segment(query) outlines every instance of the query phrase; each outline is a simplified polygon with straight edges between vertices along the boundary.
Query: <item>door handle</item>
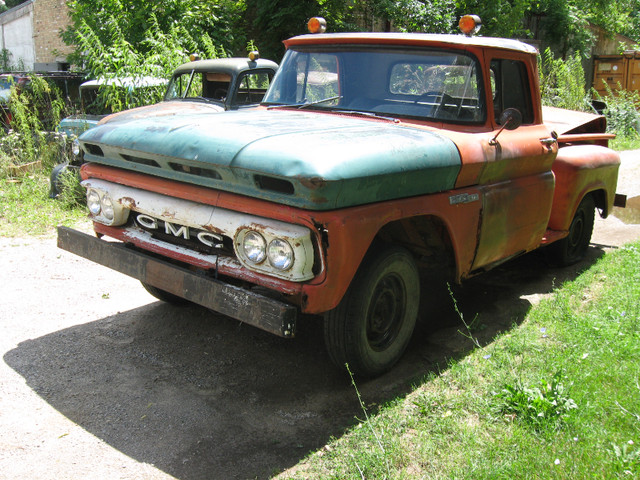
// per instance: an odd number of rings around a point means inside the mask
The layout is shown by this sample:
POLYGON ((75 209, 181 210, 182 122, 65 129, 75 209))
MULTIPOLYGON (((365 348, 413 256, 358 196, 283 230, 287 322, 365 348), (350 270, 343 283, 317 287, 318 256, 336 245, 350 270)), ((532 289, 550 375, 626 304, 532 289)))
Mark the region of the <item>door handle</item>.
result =
POLYGON ((545 146, 550 150, 551 150, 554 144, 557 144, 557 140, 558 136, 556 132, 552 130, 551 135, 551 137, 545 138, 540 139, 541 144, 545 146))

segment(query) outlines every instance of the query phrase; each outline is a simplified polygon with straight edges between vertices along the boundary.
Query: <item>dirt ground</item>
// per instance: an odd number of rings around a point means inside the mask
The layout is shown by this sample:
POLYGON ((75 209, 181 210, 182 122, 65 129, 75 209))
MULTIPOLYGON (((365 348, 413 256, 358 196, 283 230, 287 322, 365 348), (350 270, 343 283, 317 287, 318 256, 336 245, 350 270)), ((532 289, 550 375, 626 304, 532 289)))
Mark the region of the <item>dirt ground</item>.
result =
MULTIPOLYGON (((136 281, 55 248, 55 238, 0 239, 0 479, 36 479, 242 479, 267 478, 298 463, 309 452, 324 445, 333 436, 338 437, 362 415, 351 381, 331 365, 322 345, 322 326, 313 318, 301 324, 296 340, 281 339, 195 306, 178 308, 155 301, 136 281)), ((466 318, 475 317, 486 327, 478 334, 484 343, 522 321, 531 306, 563 281, 574 278, 605 252, 640 237, 640 225, 627 225, 615 217, 597 221, 587 260, 567 270, 549 267, 540 253, 530 254, 455 288, 455 296, 466 318)), ((362 398, 371 408, 406 392, 426 374, 446 368, 448 358, 464 356, 473 347, 462 335, 448 295, 442 293, 424 299, 434 306, 430 317, 438 326, 423 317, 406 355, 393 371, 380 378, 359 384, 362 398)), ((640 196, 640 151, 625 152, 618 191, 632 197, 640 196)))

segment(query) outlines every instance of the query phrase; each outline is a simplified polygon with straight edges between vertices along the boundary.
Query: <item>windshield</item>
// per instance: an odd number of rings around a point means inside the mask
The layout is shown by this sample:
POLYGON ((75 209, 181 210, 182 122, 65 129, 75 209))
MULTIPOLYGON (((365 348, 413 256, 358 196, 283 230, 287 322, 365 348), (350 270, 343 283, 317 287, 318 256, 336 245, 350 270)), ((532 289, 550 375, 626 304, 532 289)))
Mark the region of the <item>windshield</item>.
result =
POLYGON ((200 72, 193 70, 180 74, 174 75, 167 89, 165 100, 186 99, 211 101, 237 107, 245 105, 255 105, 261 102, 273 76, 273 71, 257 70, 250 70, 239 75, 236 83, 235 92, 232 91, 232 74, 217 72, 200 72))
POLYGON ((317 102, 312 108, 347 110, 385 115, 415 117, 460 123, 472 123, 483 122, 486 116, 481 83, 477 61, 472 57, 463 53, 447 51, 367 48, 347 50, 343 47, 334 49, 289 49, 263 102, 274 105, 302 105, 317 102))

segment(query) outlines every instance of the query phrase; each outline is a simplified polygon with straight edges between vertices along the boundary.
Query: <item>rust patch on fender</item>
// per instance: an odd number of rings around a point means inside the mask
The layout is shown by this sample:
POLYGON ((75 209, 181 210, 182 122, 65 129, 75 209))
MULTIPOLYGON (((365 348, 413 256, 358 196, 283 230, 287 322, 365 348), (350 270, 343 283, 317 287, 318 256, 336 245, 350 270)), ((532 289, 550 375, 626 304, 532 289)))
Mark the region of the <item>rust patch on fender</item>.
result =
POLYGON ((311 177, 311 178, 299 176, 295 178, 304 186, 310 189, 315 190, 326 186, 327 182, 324 178, 320 177, 311 177))
POLYGON ((133 198, 129 197, 124 197, 119 200, 119 203, 124 207, 129 209, 133 209, 135 208, 137 204, 135 200, 133 198))

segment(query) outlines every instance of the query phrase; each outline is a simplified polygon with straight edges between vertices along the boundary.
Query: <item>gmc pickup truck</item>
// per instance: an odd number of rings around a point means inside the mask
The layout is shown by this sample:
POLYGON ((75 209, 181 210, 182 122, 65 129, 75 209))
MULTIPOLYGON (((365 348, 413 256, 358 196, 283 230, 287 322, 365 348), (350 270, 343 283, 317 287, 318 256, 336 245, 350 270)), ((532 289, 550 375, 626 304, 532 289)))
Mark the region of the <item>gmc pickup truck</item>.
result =
POLYGON ((323 22, 312 19, 319 32, 286 39, 286 54, 260 108, 214 115, 207 104, 176 105, 159 115, 146 115, 149 108, 108 117, 79 138, 86 162, 81 171, 96 237, 59 227, 58 246, 140 280, 151 294, 167 302, 193 302, 286 338, 294 337, 297 323, 315 315, 323 316, 325 344, 334 363, 363 376, 376 376, 390 369, 402 355, 414 330, 425 276, 459 282, 520 255, 546 246, 561 265, 579 262, 589 245, 596 210, 605 218, 615 203, 619 156, 607 147, 604 117, 541 107, 536 49, 516 40, 472 37, 478 18, 462 17, 466 35, 382 33, 323 33, 323 22))

